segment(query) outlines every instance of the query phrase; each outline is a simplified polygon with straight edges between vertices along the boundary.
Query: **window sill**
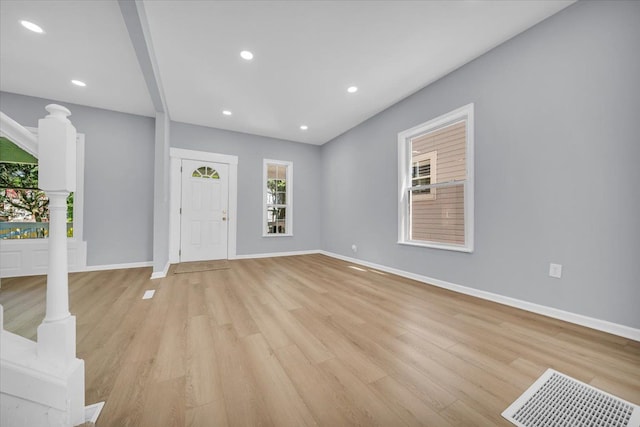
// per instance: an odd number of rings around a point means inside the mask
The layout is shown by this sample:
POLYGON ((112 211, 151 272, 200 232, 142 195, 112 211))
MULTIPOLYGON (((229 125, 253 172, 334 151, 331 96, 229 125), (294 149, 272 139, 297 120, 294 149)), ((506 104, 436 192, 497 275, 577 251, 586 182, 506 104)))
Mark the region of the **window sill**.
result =
POLYGON ((277 237, 293 237, 293 234, 289 233, 290 234, 263 234, 262 237, 268 237, 266 238, 277 237))
POLYGON ((397 244, 411 246, 428 248, 446 250, 458 252, 471 253, 473 252, 473 247, 469 247, 461 245, 451 245, 434 243, 411 241, 398 241, 397 244))

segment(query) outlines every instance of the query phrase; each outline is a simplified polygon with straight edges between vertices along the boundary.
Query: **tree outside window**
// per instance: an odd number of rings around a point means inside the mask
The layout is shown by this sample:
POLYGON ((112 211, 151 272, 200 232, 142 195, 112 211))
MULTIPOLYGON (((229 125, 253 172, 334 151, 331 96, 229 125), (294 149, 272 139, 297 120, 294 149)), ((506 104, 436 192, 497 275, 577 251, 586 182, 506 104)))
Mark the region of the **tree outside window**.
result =
MULTIPOLYGON (((48 237, 49 207, 49 201, 44 192, 38 189, 38 168, 37 159, 27 153, 5 138, 0 138, 0 239, 25 239, 44 238, 48 237)), ((73 192, 67 199, 67 237, 73 237, 73 192)))

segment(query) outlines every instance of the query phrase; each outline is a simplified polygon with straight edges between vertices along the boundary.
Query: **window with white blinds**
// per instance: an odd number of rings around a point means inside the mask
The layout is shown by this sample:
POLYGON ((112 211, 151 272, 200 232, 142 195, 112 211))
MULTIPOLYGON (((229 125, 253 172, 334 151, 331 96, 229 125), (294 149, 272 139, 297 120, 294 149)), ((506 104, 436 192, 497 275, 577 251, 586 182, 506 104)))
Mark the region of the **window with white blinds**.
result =
POLYGON ((398 134, 399 168, 399 243, 470 252, 473 251, 473 103, 398 134))

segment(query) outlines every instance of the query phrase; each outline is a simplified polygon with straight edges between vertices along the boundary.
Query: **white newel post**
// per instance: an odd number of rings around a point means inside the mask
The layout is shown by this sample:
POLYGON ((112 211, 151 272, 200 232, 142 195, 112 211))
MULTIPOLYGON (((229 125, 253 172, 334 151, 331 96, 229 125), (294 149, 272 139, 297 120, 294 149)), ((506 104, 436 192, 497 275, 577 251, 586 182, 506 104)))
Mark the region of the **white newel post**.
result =
POLYGON ((68 273, 67 269, 68 263, 67 258, 66 215, 67 211, 66 202, 69 193, 60 191, 47 191, 46 193, 49 199, 49 257, 47 283, 46 308, 45 322, 53 322, 65 319, 70 316, 68 299, 68 273))
POLYGON ((67 118, 70 114, 69 109, 52 103, 45 108, 50 114, 39 121, 38 131, 39 187, 48 195, 50 216, 49 221, 48 255, 49 259, 47 281, 45 318, 38 328, 37 335, 37 350, 38 358, 55 366, 62 367, 69 373, 67 378, 72 426, 84 422, 84 363, 76 357, 76 318, 69 313, 68 270, 66 224, 66 197, 76 189, 76 129, 67 118))

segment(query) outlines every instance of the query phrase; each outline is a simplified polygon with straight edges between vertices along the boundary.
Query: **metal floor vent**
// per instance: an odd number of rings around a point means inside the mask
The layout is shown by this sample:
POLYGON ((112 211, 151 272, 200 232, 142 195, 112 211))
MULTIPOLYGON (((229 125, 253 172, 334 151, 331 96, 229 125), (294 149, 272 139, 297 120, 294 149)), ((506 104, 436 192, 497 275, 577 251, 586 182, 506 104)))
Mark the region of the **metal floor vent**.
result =
POLYGON ((560 373, 550 368, 512 404, 501 415, 516 426, 524 427, 640 427, 640 407, 560 373))

